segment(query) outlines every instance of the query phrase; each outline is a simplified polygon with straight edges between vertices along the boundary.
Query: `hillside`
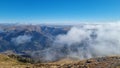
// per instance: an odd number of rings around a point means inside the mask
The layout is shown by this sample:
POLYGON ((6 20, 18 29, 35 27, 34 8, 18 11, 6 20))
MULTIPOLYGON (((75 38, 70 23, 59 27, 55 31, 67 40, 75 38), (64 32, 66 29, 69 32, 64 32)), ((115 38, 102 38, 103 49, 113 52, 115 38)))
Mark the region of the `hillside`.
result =
POLYGON ((22 67, 23 68, 31 66, 31 64, 29 63, 25 63, 20 61, 15 58, 9 57, 8 55, 0 54, 0 68, 5 68, 18 67, 18 68, 22 67))
POLYGON ((65 60, 65 59, 55 62, 51 63, 46 63, 36 64, 35 66, 42 68, 120 68, 120 57, 114 56, 110 57, 104 57, 94 58, 86 60, 83 60, 79 61, 81 60, 77 61, 79 60, 75 61, 68 59, 65 60))
POLYGON ((33 64, 29 63, 25 63, 21 62, 14 58, 12 58, 6 55, 0 54, 0 68, 2 67, 3 68, 17 67, 18 68, 35 68, 33 67, 38 68, 120 68, 120 57, 119 56, 105 57, 93 58, 85 60, 79 60, 67 58, 62 59, 54 62, 44 63, 35 63, 33 64))

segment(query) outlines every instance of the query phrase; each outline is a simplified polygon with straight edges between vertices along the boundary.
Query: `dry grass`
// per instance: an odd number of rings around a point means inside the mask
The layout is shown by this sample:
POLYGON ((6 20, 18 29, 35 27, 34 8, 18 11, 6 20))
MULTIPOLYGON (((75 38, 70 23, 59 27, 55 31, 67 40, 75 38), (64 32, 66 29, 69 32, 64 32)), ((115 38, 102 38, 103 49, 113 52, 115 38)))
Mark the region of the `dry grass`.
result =
POLYGON ((114 56, 111 57, 105 57, 95 58, 86 60, 78 61, 80 60, 75 61, 68 59, 64 59, 56 62, 50 63, 43 63, 34 65, 37 67, 44 68, 120 68, 120 57, 114 56))
POLYGON ((0 54, 0 68, 22 68, 31 67, 32 68, 32 65, 28 63, 24 63, 20 62, 13 58, 11 58, 6 55, 0 54))
POLYGON ((65 58, 61 60, 55 62, 45 63, 39 63, 35 64, 25 63, 20 62, 13 58, 11 58, 6 55, 1 55, 0 53, 0 68, 120 68, 120 57, 116 56, 108 57, 104 57, 96 58, 85 60, 79 61, 81 60, 75 60, 67 58, 65 58))

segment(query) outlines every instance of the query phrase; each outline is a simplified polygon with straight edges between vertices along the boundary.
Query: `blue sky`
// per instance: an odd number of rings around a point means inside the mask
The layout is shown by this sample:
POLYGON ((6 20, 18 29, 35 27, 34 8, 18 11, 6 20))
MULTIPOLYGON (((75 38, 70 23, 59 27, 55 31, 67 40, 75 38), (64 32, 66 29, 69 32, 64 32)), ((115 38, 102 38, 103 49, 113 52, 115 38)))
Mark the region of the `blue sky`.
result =
POLYGON ((55 23, 59 24, 67 22, 77 23, 86 22, 104 22, 119 21, 120 19, 120 0, 0 0, 0 22, 3 23, 17 23, 15 22, 25 23, 23 22, 31 23, 29 22, 34 23, 32 22, 39 23, 55 23))

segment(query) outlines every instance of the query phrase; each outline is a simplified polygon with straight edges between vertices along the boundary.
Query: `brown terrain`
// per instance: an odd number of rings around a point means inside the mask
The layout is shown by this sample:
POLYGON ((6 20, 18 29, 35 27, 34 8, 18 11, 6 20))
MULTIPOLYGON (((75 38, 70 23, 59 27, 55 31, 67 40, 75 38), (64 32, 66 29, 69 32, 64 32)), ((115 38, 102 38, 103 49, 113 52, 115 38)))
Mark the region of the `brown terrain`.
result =
POLYGON ((44 68, 120 68, 120 57, 114 56, 112 57, 107 57, 95 58, 86 60, 78 61, 79 60, 75 61, 74 59, 74 61, 69 59, 64 59, 56 62, 50 63, 46 63, 38 64, 34 65, 37 67, 44 68))
POLYGON ((78 60, 74 59, 75 60, 67 58, 65 59, 60 60, 55 62, 43 63, 34 63, 36 64, 29 63, 25 63, 21 62, 14 58, 8 57, 10 56, 0 54, 0 68, 120 68, 120 57, 118 56, 105 57, 93 58, 85 60, 80 60, 82 61, 78 60))
POLYGON ((12 58, 6 55, 0 54, 0 68, 25 68, 29 66, 33 66, 29 63, 25 63, 21 62, 14 58, 12 58))

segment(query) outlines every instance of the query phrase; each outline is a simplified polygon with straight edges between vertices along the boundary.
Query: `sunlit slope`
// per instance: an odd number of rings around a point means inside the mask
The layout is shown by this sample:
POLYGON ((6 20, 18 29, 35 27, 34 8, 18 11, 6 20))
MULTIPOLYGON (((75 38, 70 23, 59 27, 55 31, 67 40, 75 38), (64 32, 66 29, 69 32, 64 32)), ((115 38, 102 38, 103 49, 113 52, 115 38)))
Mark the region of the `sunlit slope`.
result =
POLYGON ((42 68, 120 68, 120 57, 116 56, 111 56, 113 57, 105 57, 95 58, 84 60, 79 61, 81 60, 79 60, 73 61, 69 59, 64 59, 56 62, 50 63, 46 63, 36 64, 35 66, 42 68))
POLYGON ((0 65, 14 65, 20 63, 18 61, 14 59, 9 57, 6 55, 0 54, 0 65))
POLYGON ((14 67, 23 68, 31 66, 31 64, 27 63, 25 63, 21 62, 14 58, 12 58, 6 55, 0 54, 0 68, 9 68, 14 67))

